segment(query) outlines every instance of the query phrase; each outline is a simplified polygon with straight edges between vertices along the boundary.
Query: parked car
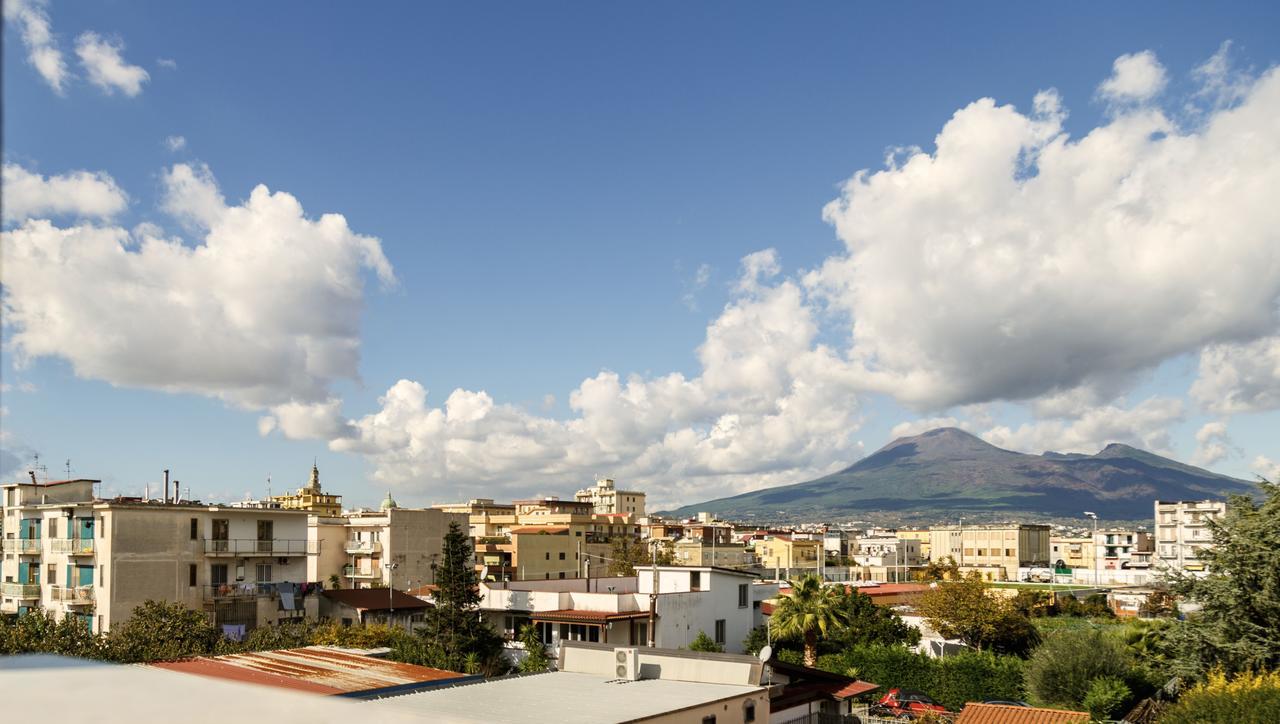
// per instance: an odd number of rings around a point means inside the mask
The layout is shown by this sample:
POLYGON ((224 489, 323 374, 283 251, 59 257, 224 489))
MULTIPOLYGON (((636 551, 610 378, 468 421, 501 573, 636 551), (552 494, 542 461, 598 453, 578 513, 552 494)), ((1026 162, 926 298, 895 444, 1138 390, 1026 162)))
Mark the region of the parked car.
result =
POLYGON ((873 716, 892 717, 904 720, 913 720, 926 713, 945 713, 949 711, 921 692, 894 688, 888 691, 876 704, 872 706, 870 712, 873 716))

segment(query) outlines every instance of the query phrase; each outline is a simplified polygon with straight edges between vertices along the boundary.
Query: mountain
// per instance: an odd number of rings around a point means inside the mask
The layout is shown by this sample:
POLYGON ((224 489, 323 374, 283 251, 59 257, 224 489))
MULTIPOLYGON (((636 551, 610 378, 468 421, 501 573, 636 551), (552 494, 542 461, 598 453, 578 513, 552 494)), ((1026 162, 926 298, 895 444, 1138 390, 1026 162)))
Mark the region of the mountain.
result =
POLYGON ((1050 453, 1031 455, 1001 449, 957 428, 938 428, 916 436, 899 438, 848 468, 809 482, 777 487, 686 506, 669 512, 671 516, 687 516, 706 510, 731 519, 834 519, 873 512, 892 513, 911 518, 952 518, 968 513, 1000 516, 1079 517, 1087 509, 1108 520, 1138 520, 1152 517, 1154 499, 1202 499, 1255 490, 1251 482, 1220 475, 1116 442, 1094 455, 1050 453))

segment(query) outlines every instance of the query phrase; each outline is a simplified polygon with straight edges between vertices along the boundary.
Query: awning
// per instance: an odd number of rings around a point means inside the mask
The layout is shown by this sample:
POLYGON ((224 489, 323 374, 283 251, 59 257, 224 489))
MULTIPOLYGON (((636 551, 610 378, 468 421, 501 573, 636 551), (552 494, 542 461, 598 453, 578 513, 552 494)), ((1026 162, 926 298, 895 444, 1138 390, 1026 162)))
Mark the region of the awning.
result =
POLYGON ((540 621, 574 623, 602 624, 614 621, 648 618, 649 613, 645 611, 615 612, 592 611, 586 610, 555 610, 557 611, 536 612, 529 614, 532 621, 540 621))

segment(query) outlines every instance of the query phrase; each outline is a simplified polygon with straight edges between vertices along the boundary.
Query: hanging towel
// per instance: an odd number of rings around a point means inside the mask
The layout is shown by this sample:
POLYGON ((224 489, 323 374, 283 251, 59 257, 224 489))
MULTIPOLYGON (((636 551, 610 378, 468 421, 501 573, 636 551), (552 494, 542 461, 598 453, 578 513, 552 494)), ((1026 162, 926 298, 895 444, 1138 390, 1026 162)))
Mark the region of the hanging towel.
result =
POLYGON ((281 591, 280 596, 281 608, 285 610, 294 610, 294 594, 291 592, 287 592, 281 591))

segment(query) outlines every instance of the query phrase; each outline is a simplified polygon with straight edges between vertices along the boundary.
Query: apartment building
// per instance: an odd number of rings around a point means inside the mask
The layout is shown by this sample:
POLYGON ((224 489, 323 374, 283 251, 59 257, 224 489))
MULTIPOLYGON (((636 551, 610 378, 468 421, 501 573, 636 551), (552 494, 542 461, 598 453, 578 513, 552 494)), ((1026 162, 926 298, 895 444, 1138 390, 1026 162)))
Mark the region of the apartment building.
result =
POLYGON ((317 542, 318 555, 311 559, 310 580, 331 581, 336 576, 344 589, 360 589, 380 586, 407 589, 435 583, 444 539, 451 523, 457 523, 465 532, 469 526, 469 516, 464 513, 451 513, 435 508, 422 509, 400 508, 389 495, 378 511, 351 511, 337 518, 314 516, 309 519, 308 538, 317 542))
POLYGON ((936 562, 950 555, 958 563, 962 571, 967 569, 978 570, 994 580, 1019 580, 1019 568, 1049 567, 1051 552, 1049 525, 1029 524, 938 526, 930 530, 931 555, 936 562))
POLYGON ((135 607, 148 600, 176 602, 207 613, 215 624, 237 628, 242 633, 257 626, 316 614, 315 586, 307 584, 308 560, 317 550, 307 539, 307 512, 273 508, 253 509, 178 501, 166 492, 167 501, 132 498, 96 499, 93 489, 96 480, 81 479, 43 483, 17 483, 1 486, 4 525, 3 558, 0 562, 0 612, 23 613, 39 606, 60 618, 75 617, 95 632, 107 631, 130 617, 135 607))
POLYGON ((1146 530, 1107 529, 1096 532, 1092 538, 1098 568, 1104 571, 1109 571, 1149 567, 1151 555, 1154 551, 1154 540, 1151 534, 1146 530))
POLYGON ((595 486, 577 491, 575 495, 575 501, 590 503, 594 512, 602 514, 627 514, 639 518, 645 516, 645 502, 646 496, 645 492, 617 490, 614 479, 602 478, 597 480, 595 486))
POLYGON ((677 565, 688 566, 713 566, 729 568, 740 568, 755 564, 755 556, 753 551, 745 545, 732 543, 724 544, 708 543, 698 539, 684 539, 674 543, 672 547, 673 560, 677 565))
POLYGON ((898 538, 906 540, 913 540, 919 542, 920 556, 922 561, 927 561, 931 560, 931 531, 927 528, 920 528, 918 529, 898 529, 894 534, 898 538))
POLYGON ((921 565, 921 557, 919 541, 889 535, 859 538, 851 542, 857 548, 850 554, 855 564, 859 566, 888 567, 912 567, 921 565))
POLYGON ((1213 544, 1209 521, 1221 518, 1226 512, 1226 501, 1208 499, 1196 501, 1154 501, 1155 532, 1155 553, 1152 564, 1157 568, 1199 572, 1205 571, 1205 566, 1200 557, 1200 552, 1213 544))
POLYGON ((820 560, 823 556, 823 542, 819 540, 797 540, 781 537, 770 537, 755 543, 755 552, 758 565, 767 570, 791 571, 795 570, 818 569, 820 560))
POLYGON ((641 527, 632 513, 596 513, 593 502, 550 498, 515 501, 511 506, 501 506, 486 498, 469 504, 438 506, 443 511, 468 512, 478 566, 485 580, 564 579, 597 576, 607 570, 612 538, 625 537, 639 542, 641 527))
POLYGON ((1094 557, 1094 543, 1092 537, 1067 537, 1051 537, 1050 542, 1051 551, 1050 560, 1054 568, 1060 571, 1066 571, 1077 568, 1086 569, 1091 569, 1095 568, 1094 557))
POLYGON ((510 640, 514 639, 523 625, 531 623, 538 628, 544 643, 556 650, 562 641, 581 641, 646 647, 648 640, 650 593, 657 590, 655 639, 657 647, 686 648, 702 631, 730 652, 742 652, 742 643, 752 628, 764 624, 761 602, 778 596, 777 583, 756 582, 752 574, 706 566, 697 567, 657 566, 656 589, 653 570, 647 568, 635 576, 564 580, 529 580, 483 583, 481 609, 487 620, 510 640))

